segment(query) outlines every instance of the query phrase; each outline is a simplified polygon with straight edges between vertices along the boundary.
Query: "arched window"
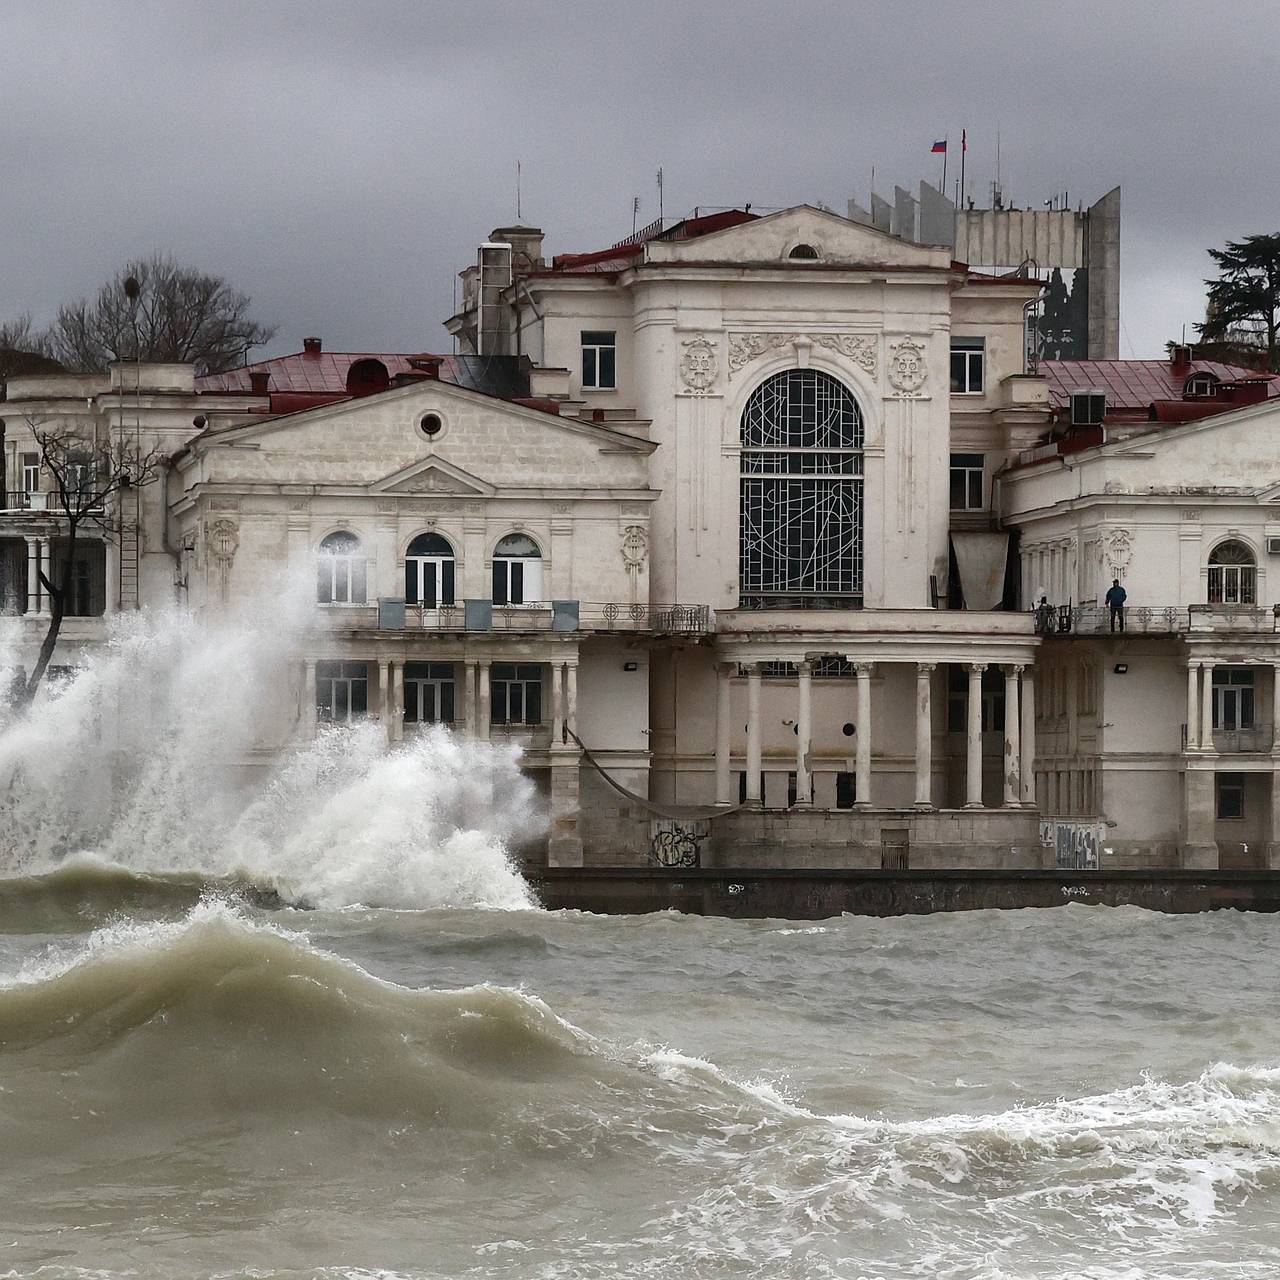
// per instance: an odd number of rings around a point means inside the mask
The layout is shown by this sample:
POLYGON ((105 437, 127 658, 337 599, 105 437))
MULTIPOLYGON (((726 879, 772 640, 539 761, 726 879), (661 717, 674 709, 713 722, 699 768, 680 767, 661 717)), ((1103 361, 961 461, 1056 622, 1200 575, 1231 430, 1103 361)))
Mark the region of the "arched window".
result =
POLYGON ((423 533, 414 538, 407 550, 405 564, 405 598, 407 604, 433 608, 455 604, 455 559, 453 550, 447 540, 437 533, 423 533))
POLYGON ((1187 379, 1184 385, 1184 398, 1196 398, 1211 397, 1218 380, 1212 373, 1204 372, 1198 372, 1187 379))
POLYGON ((801 243, 794 246, 789 252, 788 257, 793 260, 816 260, 820 257, 817 250, 813 245, 805 243, 801 243))
POLYGON ((1217 545, 1210 554, 1208 562, 1208 602, 1214 604, 1240 604, 1251 605, 1256 603, 1256 562, 1252 551, 1240 541, 1230 540, 1217 545))
POLYGON ((837 379, 817 370, 793 370, 770 377, 753 392, 742 414, 741 433, 740 603, 743 608, 861 608, 863 588, 862 415, 851 393, 837 379))
POLYGON ((321 604, 362 604, 366 603, 367 560, 362 552, 359 538, 350 532, 338 531, 327 536, 321 543, 318 564, 317 599, 321 604))
POLYGON ((540 551, 536 543, 524 533, 513 533, 501 539, 495 547, 492 570, 492 602, 501 605, 525 605, 540 601, 542 597, 542 564, 540 551))
POLYGON ((359 397, 386 390, 390 382, 388 370, 383 362, 374 358, 365 358, 353 362, 349 367, 346 380, 346 389, 350 395, 359 397))

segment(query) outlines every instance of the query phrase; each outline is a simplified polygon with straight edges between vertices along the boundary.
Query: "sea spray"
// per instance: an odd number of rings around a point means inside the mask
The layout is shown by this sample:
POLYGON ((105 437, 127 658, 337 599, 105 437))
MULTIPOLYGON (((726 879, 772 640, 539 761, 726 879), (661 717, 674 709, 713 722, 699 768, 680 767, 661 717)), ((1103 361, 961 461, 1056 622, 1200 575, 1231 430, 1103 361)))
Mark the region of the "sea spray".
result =
POLYGON ((301 725, 301 671, 309 612, 296 588, 273 594, 271 608, 250 601, 218 621, 174 609, 113 618, 107 645, 66 678, 50 684, 28 709, 6 708, 0 726, 0 819, 5 831, 0 876, 28 876, 54 870, 68 857, 89 851, 114 864, 140 872, 243 879, 309 905, 524 907, 533 903, 510 861, 510 852, 542 827, 531 784, 520 774, 516 750, 458 738, 438 727, 392 750, 381 722, 325 727, 308 740, 301 725))

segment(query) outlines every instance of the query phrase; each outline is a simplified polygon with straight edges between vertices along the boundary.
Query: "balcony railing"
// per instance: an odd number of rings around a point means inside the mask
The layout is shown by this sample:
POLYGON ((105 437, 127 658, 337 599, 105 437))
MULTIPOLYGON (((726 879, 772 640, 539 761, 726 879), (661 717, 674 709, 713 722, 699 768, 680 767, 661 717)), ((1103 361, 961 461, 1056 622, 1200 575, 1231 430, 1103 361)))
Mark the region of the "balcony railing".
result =
MULTIPOLYGON (((1270 751, 1275 738, 1273 725, 1268 723, 1256 723, 1250 726, 1228 729, 1213 728, 1212 733, 1213 750, 1223 754, 1232 754, 1270 751)), ((1188 746, 1187 727, 1185 723, 1181 727, 1183 749, 1188 746)))
MULTIPOLYGON (((1203 633, 1267 634, 1279 630, 1280 606, 1194 604, 1187 606, 1127 606, 1124 611, 1124 633, 1141 635, 1203 633)), ((1037 620, 1037 628, 1046 634, 1111 634, 1110 610, 1104 605, 1057 606, 1037 620)), ((1121 634, 1118 623, 1114 634, 1121 634)))
POLYGON ((7 491, 3 492, 3 512, 30 511, 47 511, 50 497, 49 493, 22 490, 16 491, 7 491))
POLYGON ((552 632, 641 633, 675 635, 708 633, 711 629, 711 611, 706 605, 597 603, 572 600, 535 602, 522 605, 501 605, 473 600, 435 607, 408 605, 398 599, 383 598, 375 605, 335 605, 323 607, 329 623, 338 629, 419 630, 453 633, 552 632))

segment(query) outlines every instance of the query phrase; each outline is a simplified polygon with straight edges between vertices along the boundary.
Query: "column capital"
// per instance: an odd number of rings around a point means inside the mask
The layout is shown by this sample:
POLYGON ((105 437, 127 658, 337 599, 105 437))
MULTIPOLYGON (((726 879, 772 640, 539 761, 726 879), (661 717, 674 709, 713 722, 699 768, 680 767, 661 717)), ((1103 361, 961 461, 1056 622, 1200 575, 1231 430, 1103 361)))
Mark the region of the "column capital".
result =
POLYGON ((1017 676, 1024 672, 1026 665, 1018 663, 1003 664, 1003 671, 1008 676, 1017 676))
POLYGON ((934 671, 937 665, 935 662, 916 662, 917 677, 926 676, 934 671))
POLYGON ((867 661, 857 661, 853 663, 855 674, 858 678, 869 677, 874 671, 876 663, 867 661))
POLYGON ((740 667, 744 668, 748 676, 759 675, 761 663, 757 660, 751 660, 737 663, 740 667))
POLYGON ((966 665, 970 674, 983 674, 987 669, 989 664, 977 662, 971 662, 966 665))
POLYGON ((798 675, 803 675, 807 676, 812 674, 815 663, 806 657, 797 660, 795 664, 798 675))

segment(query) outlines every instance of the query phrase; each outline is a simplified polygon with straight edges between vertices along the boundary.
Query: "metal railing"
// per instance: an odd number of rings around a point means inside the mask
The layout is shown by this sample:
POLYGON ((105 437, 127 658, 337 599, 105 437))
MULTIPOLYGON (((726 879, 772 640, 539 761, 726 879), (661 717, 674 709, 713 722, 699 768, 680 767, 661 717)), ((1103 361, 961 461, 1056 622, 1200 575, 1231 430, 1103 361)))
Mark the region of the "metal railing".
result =
POLYGON ((27 490, 11 491, 5 490, 2 495, 3 511, 7 512, 32 510, 43 511, 47 509, 47 504, 51 495, 47 493, 27 490))
POLYGON ((549 632, 643 633, 669 635, 707 634, 712 630, 711 609, 705 605, 541 601, 518 605, 493 604, 488 601, 465 601, 433 607, 407 605, 398 599, 385 599, 365 605, 321 605, 328 624, 338 629, 421 630, 450 633, 549 632))
MULTIPOLYGON (((1265 634, 1279 630, 1280 606, 1194 604, 1190 605, 1126 606, 1123 612, 1123 628, 1117 619, 1113 633, 1154 634, 1216 633, 1265 634)), ((1055 606, 1042 613, 1037 612, 1037 630, 1044 634, 1076 634, 1085 635, 1112 634, 1113 628, 1109 608, 1098 605, 1055 606)))
MULTIPOLYGON (((1234 754, 1270 751, 1275 740, 1274 725, 1260 722, 1250 726, 1229 729, 1213 728, 1211 732, 1213 750, 1223 754, 1234 754)), ((1184 722, 1181 726, 1181 743, 1184 750, 1188 747, 1188 728, 1184 722)))

